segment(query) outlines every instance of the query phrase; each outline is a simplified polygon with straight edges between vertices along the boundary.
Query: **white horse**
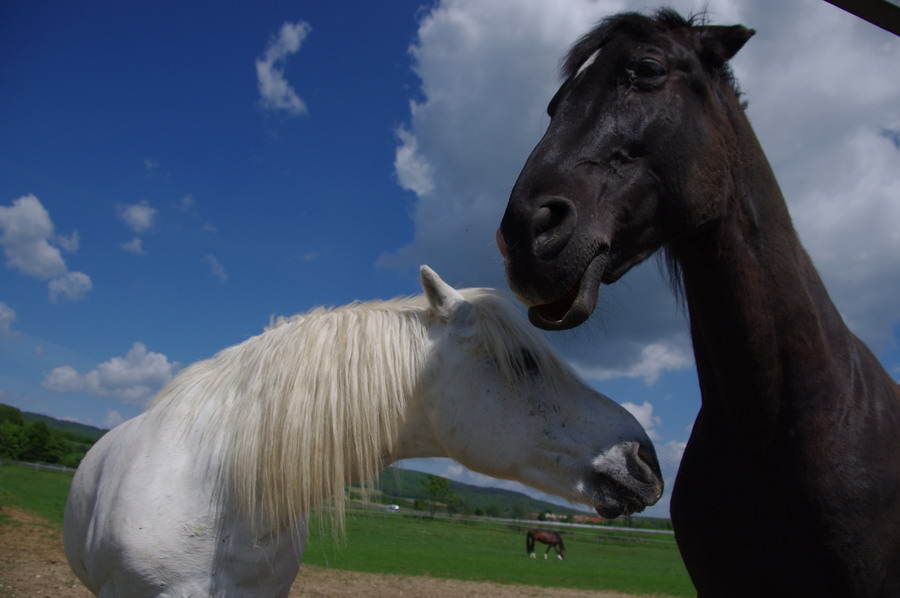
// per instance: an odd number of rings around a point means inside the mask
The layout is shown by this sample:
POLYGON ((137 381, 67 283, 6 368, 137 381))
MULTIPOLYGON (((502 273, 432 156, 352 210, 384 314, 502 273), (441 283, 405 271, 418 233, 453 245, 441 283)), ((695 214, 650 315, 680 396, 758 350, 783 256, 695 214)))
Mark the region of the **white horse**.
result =
POLYGON ((278 320, 263 333, 184 370, 155 399, 146 412, 109 432, 88 453, 74 477, 64 517, 65 550, 74 572, 97 596, 236 597, 286 596, 299 570, 306 534, 306 514, 314 508, 330 504, 336 530, 342 527, 344 489, 353 482, 372 480, 382 468, 395 460, 416 457, 448 457, 489 476, 512 479, 596 508, 604 517, 634 512, 657 501, 663 488, 655 453, 643 429, 625 409, 589 388, 556 356, 546 341, 495 291, 483 289, 454 290, 424 265, 420 273, 426 296, 358 304, 278 320))

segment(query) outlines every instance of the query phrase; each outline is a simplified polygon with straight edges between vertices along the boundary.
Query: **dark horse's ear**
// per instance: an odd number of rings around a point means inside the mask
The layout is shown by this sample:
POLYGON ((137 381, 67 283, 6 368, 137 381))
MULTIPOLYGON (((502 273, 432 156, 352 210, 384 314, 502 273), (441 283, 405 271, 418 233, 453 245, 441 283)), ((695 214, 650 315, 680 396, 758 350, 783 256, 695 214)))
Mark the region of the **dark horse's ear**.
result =
POLYGON ((756 32, 741 25, 732 26, 700 26, 694 28, 704 56, 714 57, 717 62, 721 64, 731 59, 756 32))

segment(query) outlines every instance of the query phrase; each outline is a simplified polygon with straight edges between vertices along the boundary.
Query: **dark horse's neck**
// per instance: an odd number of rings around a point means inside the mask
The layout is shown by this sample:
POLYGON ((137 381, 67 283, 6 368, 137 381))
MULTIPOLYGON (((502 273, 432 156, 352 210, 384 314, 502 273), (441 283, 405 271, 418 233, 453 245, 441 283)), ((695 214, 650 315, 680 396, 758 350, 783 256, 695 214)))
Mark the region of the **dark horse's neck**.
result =
POLYGON ((900 403, 896 385, 869 350, 848 330, 797 237, 776 180, 743 114, 733 116, 740 151, 730 183, 731 198, 721 218, 693 237, 669 245, 669 252, 681 267, 703 403, 679 468, 671 503, 672 520, 681 553, 700 596, 814 596, 900 596, 900 519, 897 515, 900 487, 897 457, 900 452, 900 403))
POLYGON ((669 247, 681 267, 705 409, 740 418, 741 424, 772 422, 784 407, 800 407, 795 403, 816 399, 815 384, 832 385, 834 376, 848 375, 846 361, 840 358, 850 344, 858 343, 842 321, 810 259, 800 243, 774 175, 747 121, 742 114, 736 116, 742 155, 736 162, 742 170, 732 173, 732 195, 721 218, 698 235, 669 247), (799 392, 800 383, 808 392, 799 392))

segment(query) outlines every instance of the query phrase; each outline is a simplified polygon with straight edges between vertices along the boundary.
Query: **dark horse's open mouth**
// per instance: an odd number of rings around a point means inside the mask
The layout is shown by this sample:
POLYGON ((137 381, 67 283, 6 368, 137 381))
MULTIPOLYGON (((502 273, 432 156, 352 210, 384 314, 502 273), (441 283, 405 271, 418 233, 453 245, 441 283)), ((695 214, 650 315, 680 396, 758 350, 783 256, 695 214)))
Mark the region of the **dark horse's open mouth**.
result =
POLYGON ((599 293, 599 286, 603 280, 609 258, 609 250, 600 253, 593 258, 581 276, 567 292, 552 302, 533 306, 528 311, 529 319, 534 326, 547 330, 565 330, 577 327, 586 321, 594 311, 599 293))

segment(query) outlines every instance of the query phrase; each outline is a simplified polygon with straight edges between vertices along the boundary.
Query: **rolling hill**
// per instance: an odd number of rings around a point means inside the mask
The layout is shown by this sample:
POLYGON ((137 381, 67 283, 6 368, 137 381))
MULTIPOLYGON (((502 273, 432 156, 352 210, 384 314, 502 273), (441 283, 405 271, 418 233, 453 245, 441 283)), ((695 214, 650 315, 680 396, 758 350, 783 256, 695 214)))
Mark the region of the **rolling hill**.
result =
MULTIPOLYGON (((518 492, 496 488, 475 486, 454 481, 448 479, 450 489, 456 497, 471 508, 487 512, 489 507, 495 507, 501 514, 510 512, 517 506, 525 513, 538 513, 549 512, 566 515, 586 514, 585 512, 534 499, 518 492)), ((384 494, 408 500, 425 500, 427 496, 422 484, 429 474, 392 467, 388 467, 380 475, 380 488, 384 494)))
POLYGON ((58 419, 40 414, 22 411, 22 417, 27 422, 44 422, 50 428, 72 433, 79 435, 88 437, 96 441, 105 434, 108 430, 73 422, 58 419))

